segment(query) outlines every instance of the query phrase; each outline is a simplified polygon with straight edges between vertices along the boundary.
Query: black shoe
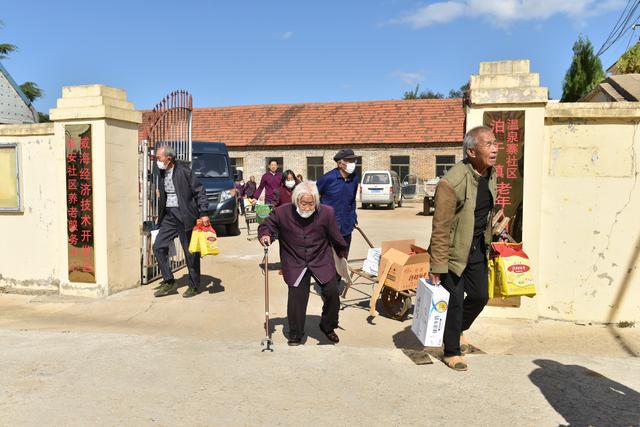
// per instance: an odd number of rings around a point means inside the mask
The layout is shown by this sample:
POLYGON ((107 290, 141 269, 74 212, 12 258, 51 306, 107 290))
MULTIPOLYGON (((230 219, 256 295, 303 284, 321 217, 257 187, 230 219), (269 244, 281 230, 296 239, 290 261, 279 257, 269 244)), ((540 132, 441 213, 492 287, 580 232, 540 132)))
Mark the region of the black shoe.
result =
POLYGON ((177 290, 175 288, 175 281, 173 280, 169 280, 162 283, 154 294, 155 297, 159 297, 168 295, 171 293, 177 293, 177 290))
POLYGON ((199 293, 198 289, 195 287, 189 286, 187 290, 182 294, 183 298, 189 298, 195 296, 199 293))
POLYGON ((291 336, 287 342, 289 346, 297 346, 302 344, 302 338, 300 337, 295 336, 291 336))
POLYGON ((333 331, 325 331, 321 325, 320 324, 320 329, 330 342, 337 343, 339 342, 339 338, 337 334, 332 330, 333 331))

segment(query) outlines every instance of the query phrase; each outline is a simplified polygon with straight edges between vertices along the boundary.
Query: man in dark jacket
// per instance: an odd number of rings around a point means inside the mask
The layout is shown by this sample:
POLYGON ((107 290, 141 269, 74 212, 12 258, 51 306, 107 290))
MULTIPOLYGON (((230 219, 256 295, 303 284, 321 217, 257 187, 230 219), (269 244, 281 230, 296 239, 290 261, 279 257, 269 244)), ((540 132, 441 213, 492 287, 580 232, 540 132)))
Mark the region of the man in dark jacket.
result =
POLYGON ((162 146, 157 149, 156 154, 157 165, 160 170, 158 207, 159 211, 158 223, 160 228, 153 247, 154 254, 159 264, 164 280, 154 295, 157 297, 177 293, 175 282, 168 256, 169 244, 178 236, 185 255, 191 284, 182 296, 186 298, 194 296, 198 293, 198 287, 200 283, 200 257, 198 253, 192 254, 188 250, 192 232, 198 218, 202 220, 205 226, 211 224, 207 215, 208 207, 208 201, 203 186, 188 167, 175 161, 176 154, 174 149, 169 146, 162 146))
POLYGON ((490 127, 481 126, 471 129, 466 135, 463 142, 464 160, 451 168, 438 183, 435 196, 435 211, 432 223, 431 243, 429 250, 431 257, 429 277, 434 285, 442 284, 450 294, 444 333, 444 362, 452 369, 462 371, 468 368, 462 354, 469 349, 469 344, 462 332, 469 329, 488 301, 487 249, 493 238, 492 213, 496 195, 496 175, 494 171, 498 150, 496 139, 490 127))
POLYGON ((288 203, 277 207, 258 229, 260 243, 268 247, 277 235, 280 242, 280 257, 284 280, 289 287, 287 311, 289 326, 289 345, 299 345, 304 335, 306 312, 310 289, 310 280, 313 276, 322 289, 323 305, 320 329, 331 342, 336 343, 340 341, 334 330, 338 325, 339 310, 340 304, 335 265, 332 246, 340 258, 346 257, 347 245, 342 237, 337 225, 333 208, 320 205, 316 184, 307 181, 300 184, 295 188, 292 197, 293 204, 288 203))
POLYGON ((326 173, 318 179, 317 184, 322 204, 332 206, 335 212, 337 221, 340 231, 348 246, 350 246, 353 229, 357 225, 356 202, 355 203, 359 182, 359 176, 355 173, 356 165, 356 157, 352 149, 340 149, 333 158, 336 163, 336 168, 326 173))

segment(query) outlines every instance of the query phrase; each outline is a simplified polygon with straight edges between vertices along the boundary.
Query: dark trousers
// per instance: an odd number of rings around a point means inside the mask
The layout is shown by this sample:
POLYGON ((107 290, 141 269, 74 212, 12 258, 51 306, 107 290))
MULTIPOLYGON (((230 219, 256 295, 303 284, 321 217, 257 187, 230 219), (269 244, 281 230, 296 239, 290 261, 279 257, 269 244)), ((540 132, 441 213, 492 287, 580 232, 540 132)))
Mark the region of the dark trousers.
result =
POLYGON ((487 263, 483 254, 483 261, 469 263, 460 277, 450 272, 440 280, 450 294, 444 333, 444 350, 445 356, 460 355, 460 337, 463 331, 469 329, 474 321, 484 308, 488 300, 488 290, 487 263))
MULTIPOLYGON (((297 287, 289 286, 287 312, 289 327, 289 333, 291 337, 302 337, 304 334, 307 306, 309 297, 311 280, 312 274, 308 269, 297 287)), ((333 279, 327 283, 320 285, 323 304, 320 326, 324 331, 329 332, 334 330, 338 325, 340 303, 337 280, 333 279)))
POLYGON ((153 247, 153 251, 156 258, 165 281, 174 279, 168 253, 170 243, 178 236, 185 255, 186 261, 192 287, 198 287, 200 283, 200 257, 199 253, 192 254, 188 251, 192 230, 186 231, 183 224, 178 208, 166 208, 166 212, 161 224, 160 228, 153 247))
POLYGON ((237 204, 238 204, 240 209, 241 215, 245 215, 245 211, 244 198, 238 198, 237 200, 237 204))
POLYGON ((347 234, 349 235, 344 235, 342 236, 346 242, 347 244, 347 258, 348 256, 348 252, 349 252, 352 239, 352 234, 347 234))

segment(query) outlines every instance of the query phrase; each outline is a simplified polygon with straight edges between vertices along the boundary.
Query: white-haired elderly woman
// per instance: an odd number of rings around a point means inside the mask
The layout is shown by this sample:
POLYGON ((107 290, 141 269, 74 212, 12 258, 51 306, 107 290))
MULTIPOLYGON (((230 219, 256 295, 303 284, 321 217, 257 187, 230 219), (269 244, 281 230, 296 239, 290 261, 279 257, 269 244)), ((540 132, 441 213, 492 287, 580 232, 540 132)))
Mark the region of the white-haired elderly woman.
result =
POLYGON ((320 205, 318 190, 314 182, 306 181, 297 186, 292 195, 292 202, 277 207, 267 219, 258 227, 259 240, 262 245, 269 246, 276 237, 280 243, 280 258, 285 282, 289 286, 287 312, 289 327, 289 345, 301 345, 304 332, 306 313, 310 289, 310 282, 312 275, 321 288, 324 302, 320 324, 320 329, 331 342, 336 343, 340 341, 334 330, 338 326, 339 300, 339 292, 332 246, 340 258, 346 257, 348 247, 338 228, 333 207, 320 205))

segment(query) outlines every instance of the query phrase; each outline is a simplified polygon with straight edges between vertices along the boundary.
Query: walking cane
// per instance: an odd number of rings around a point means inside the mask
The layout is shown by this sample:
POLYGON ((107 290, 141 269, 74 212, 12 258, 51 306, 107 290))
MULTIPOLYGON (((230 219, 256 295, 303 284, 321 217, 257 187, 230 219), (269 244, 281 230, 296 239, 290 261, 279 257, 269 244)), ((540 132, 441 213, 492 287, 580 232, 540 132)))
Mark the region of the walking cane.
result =
POLYGON ((264 246, 264 255, 263 262, 264 266, 265 286, 265 321, 264 325, 265 331, 265 338, 261 341, 261 345, 266 347, 261 351, 269 351, 274 352, 272 347, 273 343, 271 337, 269 325, 269 286, 268 263, 268 246, 264 246))

